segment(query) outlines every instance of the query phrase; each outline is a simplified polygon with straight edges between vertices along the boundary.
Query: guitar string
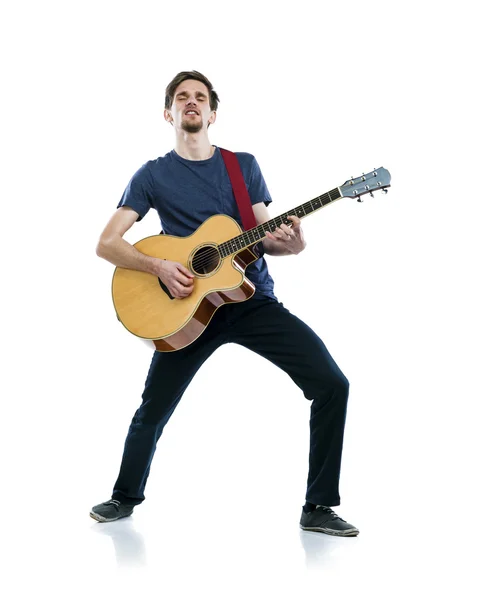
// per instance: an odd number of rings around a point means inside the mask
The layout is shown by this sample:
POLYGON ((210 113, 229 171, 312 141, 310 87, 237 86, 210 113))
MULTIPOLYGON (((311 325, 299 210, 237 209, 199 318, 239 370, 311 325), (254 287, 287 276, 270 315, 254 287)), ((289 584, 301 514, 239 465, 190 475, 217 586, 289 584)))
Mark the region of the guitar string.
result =
MULTIPOLYGON (((263 241, 265 238, 264 225, 268 223, 273 222, 277 228, 282 224, 287 217, 297 213, 299 209, 303 209, 303 217, 310 213, 306 213, 306 208, 311 208, 312 212, 321 208, 343 197, 338 192, 338 188, 335 188, 299 206, 294 209, 276 217, 249 230, 243 232, 239 235, 218 245, 217 248, 212 248, 201 255, 200 259, 193 263, 197 271, 209 265, 213 259, 220 256, 221 260, 227 258, 263 241), (250 233, 254 238, 255 232, 264 234, 263 236, 253 241, 249 239, 250 233), (243 245, 241 248, 234 247, 240 240, 243 245), (230 252, 223 256, 221 247, 230 252), (324 204, 323 200, 326 196, 330 199, 324 204), (330 194, 335 194, 337 191, 339 195, 333 198, 330 194), (276 222, 280 219, 280 223, 276 222), (248 244, 244 243, 248 240, 248 244)), ((275 226, 273 230, 270 225, 266 231, 274 232, 275 226)), ((376 188, 372 191, 377 191, 383 188, 376 188)))
MULTIPOLYGON (((303 209, 303 217, 314 211, 324 207, 343 197, 340 194, 334 197, 330 194, 338 193, 338 187, 295 208, 256 227, 244 232, 236 237, 221 243, 218 247, 224 246, 226 250, 230 250, 229 254, 222 256, 222 251, 219 252, 216 248, 202 254, 201 259, 194 263, 197 270, 204 267, 219 254, 222 259, 226 258, 262 241, 266 236, 264 235, 253 241, 249 239, 249 235, 256 235, 252 232, 265 233, 263 226, 272 221, 278 226, 284 222, 285 218, 299 212, 299 209, 303 209), (242 242, 248 241, 249 243, 240 248, 233 249, 236 243, 234 240, 238 240, 242 237, 242 242), (309 208, 313 210, 309 213, 305 211, 309 208), (281 223, 276 223, 279 219, 281 223), (327 202, 323 202, 325 198, 327 202), (326 195, 329 199, 327 201, 326 195)), ((269 226, 267 231, 275 231, 269 226)), ((374 188, 374 192, 383 188, 374 188)))
MULTIPOLYGON (((195 265, 198 269, 209 263, 209 261, 219 255, 223 258, 226 258, 262 241, 266 237, 265 235, 266 231, 261 230, 261 232, 258 227, 244 232, 236 237, 221 243, 216 247, 202 254, 200 260, 195 261, 195 265), (255 237, 256 234, 260 234, 263 233, 258 239, 251 240, 250 236, 255 237), (223 256, 223 251, 227 251, 229 253, 223 256)), ((267 231, 274 232, 275 226, 273 229, 269 227, 267 231)))
MULTIPOLYGON (((267 236, 263 235, 252 241, 249 236, 243 234, 231 240, 228 240, 219 244, 218 248, 213 248, 203 253, 199 259, 193 261, 196 272, 211 263, 211 261, 220 256, 221 259, 227 258, 232 255, 247 249, 249 247, 261 242, 267 236), (235 247, 238 243, 241 247, 235 247), (223 254, 226 250, 229 254, 223 254), (217 250, 222 246, 221 250, 217 250), (235 242, 232 240, 238 240, 235 242)), ((262 232, 258 231, 258 233, 265 233, 262 229, 262 232)), ((272 232, 275 230, 267 229, 272 232)), ((254 237, 256 234, 250 234, 254 237)))
MULTIPOLYGON (((264 235, 254 240, 250 240, 250 234, 254 237, 256 233, 266 233, 263 226, 272 221, 276 226, 280 226, 288 216, 298 212, 299 209, 303 209, 303 216, 307 216, 306 209, 310 208, 314 211, 324 207, 342 197, 339 193, 337 188, 336 188, 303 204, 290 211, 272 219, 235 237, 220 244, 215 248, 204 252, 198 260, 194 262, 195 268, 197 271, 209 265, 211 261, 220 256, 221 259, 226 258, 262 241, 266 236, 264 235), (243 244, 242 248, 236 248, 236 244, 240 239, 243 244), (217 250, 223 246, 229 253, 223 256, 223 250, 217 250), (326 203, 323 202, 326 196, 330 199, 326 203), (339 196, 332 197, 337 191, 339 196), (276 222, 280 219, 280 223, 276 222), (244 243, 248 240, 248 244, 244 243)), ((275 230, 268 226, 267 230, 272 232, 275 230)), ((379 189, 375 187, 374 191, 379 189)))
MULTIPOLYGON (((263 223, 256 227, 244 232, 238 236, 220 244, 219 247, 224 246, 227 250, 231 250, 235 240, 242 238, 242 242, 248 241, 249 243, 241 248, 237 249, 222 257, 222 251, 219 252, 216 248, 202 254, 201 259, 194 263, 196 271, 206 266, 215 258, 220 255, 221 259, 226 258, 262 241, 266 237, 265 235, 253 241, 249 240, 249 233, 254 236, 256 232, 261 233, 258 229, 262 228, 262 233, 264 233, 263 226, 267 223, 263 223)), ((332 198, 329 191, 322 196, 328 195, 331 198, 330 201, 324 204, 321 196, 298 207, 293 211, 289 211, 270 220, 276 223, 277 227, 284 222, 284 218, 292 215, 293 212, 298 212, 298 209, 303 208, 304 216, 308 216, 305 212, 305 208, 312 208, 312 212, 329 204, 339 198, 332 198), (314 206, 318 200, 321 206, 314 206), (277 224, 277 220, 281 220, 281 223, 277 224)), ((273 232, 275 228, 272 230, 269 225, 268 231, 273 232)))
MULTIPOLYGON (((226 256, 222 256, 222 249, 220 252, 216 249, 205 252, 195 264, 195 269, 198 270, 206 266, 215 258, 220 255, 221 259, 226 258, 262 241, 266 236, 264 235, 254 240, 250 240, 249 235, 255 236, 254 232, 261 233, 265 233, 263 226, 272 221, 275 223, 276 227, 283 223, 286 217, 299 212, 299 209, 303 209, 304 216, 329 204, 342 197, 338 196, 333 198, 330 193, 338 191, 334 189, 297 207, 296 208, 254 228, 244 232, 238 236, 219 245, 224 247, 227 251, 231 250, 226 256), (242 242, 250 242, 242 247, 233 249, 236 243, 234 240, 238 240, 242 237, 242 242), (328 196, 329 200, 324 203, 325 196, 328 196), (313 210, 309 213, 305 211, 309 208, 313 210), (280 223, 276 223, 279 219, 280 223)), ((275 228, 273 229, 269 226, 266 230, 273 232, 275 228)))
MULTIPOLYGON (((212 248, 211 250, 204 252, 199 260, 194 262, 196 269, 199 269, 209 264, 211 260, 220 255, 222 259, 225 258, 243 250, 250 246, 260 242, 265 238, 265 234, 254 241, 250 240, 249 235, 255 236, 254 232, 265 233, 263 230, 260 232, 259 227, 244 232, 236 237, 219 244, 217 248, 212 248), (223 250, 217 250, 223 246, 226 251, 232 250, 227 255, 223 256, 222 254, 223 250), (243 245, 239 248, 236 248, 235 245, 240 243, 243 245)), ((267 230, 272 232, 275 230, 269 227, 267 230)))
MULTIPOLYGON (((222 259, 226 258, 241 251, 246 249, 250 246, 261 242, 266 237, 265 235, 265 231, 260 232, 257 227, 255 231, 259 233, 264 233, 261 237, 252 241, 248 235, 249 231, 254 238, 256 234, 251 230, 219 244, 217 248, 213 248, 203 253, 198 261, 193 261, 196 270, 200 269, 209 264, 212 260, 218 256, 222 259), (224 250, 230 253, 223 255, 224 250), (225 249, 218 250, 222 245, 225 249), (240 247, 236 247, 237 243, 242 245, 240 247)), ((269 228, 267 231, 273 232, 275 230, 269 228)))

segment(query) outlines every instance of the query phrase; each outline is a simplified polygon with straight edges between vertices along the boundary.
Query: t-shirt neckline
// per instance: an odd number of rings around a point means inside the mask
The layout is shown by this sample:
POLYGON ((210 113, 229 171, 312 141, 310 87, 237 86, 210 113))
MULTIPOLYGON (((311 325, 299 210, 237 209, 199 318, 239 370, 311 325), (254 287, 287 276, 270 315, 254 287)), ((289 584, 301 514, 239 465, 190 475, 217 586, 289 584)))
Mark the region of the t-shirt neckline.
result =
POLYGON ((204 164, 214 160, 217 156, 219 152, 219 148, 212 144, 215 149, 213 154, 210 158, 201 160, 194 160, 186 159, 178 154, 174 148, 171 152, 174 158, 186 164, 204 164))

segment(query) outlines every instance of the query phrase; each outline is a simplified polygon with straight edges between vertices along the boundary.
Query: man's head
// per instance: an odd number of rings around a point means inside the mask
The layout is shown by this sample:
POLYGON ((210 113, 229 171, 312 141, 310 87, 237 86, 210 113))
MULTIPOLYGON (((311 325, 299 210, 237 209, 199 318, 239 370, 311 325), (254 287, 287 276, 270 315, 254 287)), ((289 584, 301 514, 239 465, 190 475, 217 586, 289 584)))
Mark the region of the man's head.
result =
POLYGON ((216 115, 219 99, 210 82, 206 77, 197 71, 185 71, 177 74, 166 88, 164 117, 167 121, 185 131, 191 133, 196 133, 202 130, 205 121, 208 126, 215 122, 216 115))

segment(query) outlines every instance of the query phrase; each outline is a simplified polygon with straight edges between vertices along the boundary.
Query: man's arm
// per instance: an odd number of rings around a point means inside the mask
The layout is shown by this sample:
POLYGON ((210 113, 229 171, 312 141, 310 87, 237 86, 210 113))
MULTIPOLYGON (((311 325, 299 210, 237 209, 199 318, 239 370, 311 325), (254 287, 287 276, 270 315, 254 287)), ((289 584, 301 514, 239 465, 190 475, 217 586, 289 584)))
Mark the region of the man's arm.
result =
POLYGON ((161 259, 148 256, 140 252, 132 245, 123 239, 123 235, 129 230, 139 217, 138 213, 131 208, 125 206, 117 209, 101 234, 96 250, 98 256, 110 262, 116 266, 136 270, 143 271, 151 274, 158 275, 157 269, 161 259))
POLYGON ((149 273, 158 277, 165 283, 174 297, 183 298, 192 293, 194 285, 194 276, 188 269, 178 262, 166 260, 145 255, 123 239, 124 233, 129 230, 139 217, 138 213, 129 207, 124 206, 117 209, 102 233, 99 240, 96 251, 97 255, 107 260, 116 266, 149 273))
MULTIPOLYGON (((300 253, 306 246, 301 227, 301 220, 295 216, 287 217, 293 221, 291 228, 284 224, 279 227, 272 233, 266 231, 266 236, 262 241, 266 253, 270 255, 278 256, 294 254, 300 253)), ((271 218, 264 202, 253 204, 253 209, 257 225, 259 225, 267 221, 271 218)))

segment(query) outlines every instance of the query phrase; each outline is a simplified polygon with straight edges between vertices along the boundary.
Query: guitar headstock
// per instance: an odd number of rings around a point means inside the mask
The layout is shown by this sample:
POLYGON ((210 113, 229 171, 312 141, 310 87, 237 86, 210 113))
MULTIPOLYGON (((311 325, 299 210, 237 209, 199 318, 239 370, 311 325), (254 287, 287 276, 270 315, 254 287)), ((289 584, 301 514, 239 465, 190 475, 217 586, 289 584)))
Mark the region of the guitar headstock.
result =
POLYGON ((385 169, 381 167, 361 176, 348 180, 341 186, 339 188, 342 197, 348 197, 355 198, 360 202, 364 201, 360 197, 365 194, 370 193, 373 198, 373 191, 383 190, 384 193, 387 193, 387 188, 390 187, 391 177, 389 172, 385 169))

